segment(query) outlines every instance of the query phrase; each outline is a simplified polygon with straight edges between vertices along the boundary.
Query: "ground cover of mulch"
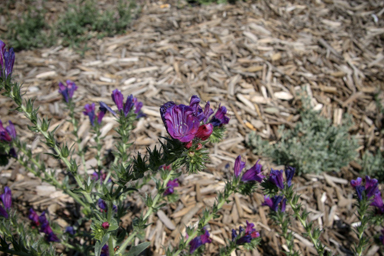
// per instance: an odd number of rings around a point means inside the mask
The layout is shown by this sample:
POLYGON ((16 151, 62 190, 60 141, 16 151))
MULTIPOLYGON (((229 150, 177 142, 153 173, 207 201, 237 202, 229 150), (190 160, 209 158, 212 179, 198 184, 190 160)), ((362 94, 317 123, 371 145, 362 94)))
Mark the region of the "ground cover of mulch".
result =
MULTIPOLYGON (((248 133, 254 131, 263 138, 273 141, 280 137, 277 131, 279 126, 293 127, 299 118, 300 92, 305 91, 312 99, 312 107, 338 125, 342 122, 342 113, 352 114, 355 124, 349 131, 359 139, 359 154, 369 150, 373 152, 384 146, 382 135, 382 116, 378 110, 377 101, 383 103, 384 57, 383 53, 384 25, 383 17, 384 7, 382 1, 341 1, 333 0, 299 1, 273 1, 238 2, 234 5, 190 6, 181 1, 147 2, 142 6, 142 12, 125 35, 101 39, 92 39, 87 43, 90 48, 83 56, 72 49, 60 46, 16 53, 14 79, 23 84, 25 98, 35 98, 42 117, 52 118, 52 128, 61 125, 56 134, 59 143, 72 141, 72 126, 64 120, 67 116, 57 88, 58 81, 73 80, 79 87, 75 94, 77 117, 83 122, 79 132, 85 142, 94 143, 87 118, 82 114, 83 106, 88 103, 103 101, 110 106, 114 105, 110 95, 113 89, 118 88, 125 95, 132 94, 144 103, 144 111, 148 116, 139 121, 132 135, 133 151, 145 153, 145 148, 158 145, 158 137, 166 135, 158 110, 160 105, 170 100, 186 104, 192 95, 197 95, 217 108, 220 104, 228 107, 231 118, 224 141, 210 147, 210 162, 204 172, 192 175, 183 175, 180 180, 181 185, 177 190, 180 195, 180 201, 163 208, 149 220, 153 223, 146 231, 146 239, 151 242, 152 255, 163 255, 165 245, 176 245, 186 226, 195 224, 204 208, 212 206, 218 191, 223 189, 225 181, 232 176, 234 159, 239 155, 247 159, 247 168, 259 159, 245 144, 248 133)), ((351 255, 351 245, 356 243, 357 237, 350 227, 358 223, 350 180, 356 178, 361 167, 355 160, 339 172, 316 175, 309 174, 294 178, 296 192, 300 194, 301 203, 310 213, 309 220, 324 230, 321 240, 333 255, 351 255)), ((231 203, 224 206, 220 218, 210 222, 208 227, 214 242, 206 247, 205 255, 214 255, 230 238, 232 229, 245 224, 246 220, 255 223, 262 237, 260 246, 251 252, 239 252, 233 255, 284 255, 284 240, 278 235, 279 229, 267 218, 268 206, 261 206, 264 197, 260 189, 249 198, 235 194, 231 203)), ((1 168, 0 183, 11 187, 16 207, 25 214, 30 206, 40 212, 47 209, 52 220, 64 228, 70 224, 70 218, 74 213, 73 201, 66 195, 29 174, 12 160, 9 165, 1 168)), ((27 130, 28 120, 13 110, 14 104, 2 96, 0 100, 0 116, 3 123, 11 120, 16 125, 19 138, 29 143, 34 153, 43 153, 50 150, 41 143, 42 137, 27 130)), ((295 237, 295 247, 303 256, 316 254, 310 242, 302 235, 304 231, 300 224, 292 218, 291 228, 295 237)), ((104 153, 114 145, 113 129, 117 124, 112 117, 107 116, 102 129, 105 140, 104 153)), ((129 225, 134 215, 145 209, 139 195, 128 198, 133 210, 123 218, 123 226, 129 225)), ((48 167, 56 171, 59 180, 64 176, 63 165, 46 155, 40 154, 48 167)), ((46 1, 52 13, 64 11, 65 2, 46 1)), ((94 152, 92 148, 86 155, 88 173, 95 164, 94 152)), ((140 193, 155 193, 154 184, 150 183, 141 189, 140 193)), ((365 255, 380 255, 378 246, 371 245, 365 255)), ((263 157, 261 161, 267 173, 273 165, 263 157)), ((367 230, 366 235, 371 236, 381 231, 379 227, 367 230)))

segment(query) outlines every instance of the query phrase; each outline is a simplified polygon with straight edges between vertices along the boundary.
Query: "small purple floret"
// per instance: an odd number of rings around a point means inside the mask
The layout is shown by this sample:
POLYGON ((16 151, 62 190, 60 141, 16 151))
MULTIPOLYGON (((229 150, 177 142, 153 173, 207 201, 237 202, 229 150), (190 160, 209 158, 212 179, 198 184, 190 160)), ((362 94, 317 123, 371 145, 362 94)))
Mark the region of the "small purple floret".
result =
POLYGON ((262 182, 265 176, 261 174, 262 170, 262 165, 258 163, 260 161, 258 160, 255 165, 248 170, 244 173, 241 179, 243 182, 247 182, 252 181, 262 182))
POLYGON ((240 155, 236 158, 234 166, 234 173, 236 178, 238 178, 241 172, 244 168, 245 166, 245 162, 241 161, 241 157, 240 155))
POLYGON ((163 194, 165 196, 171 194, 175 193, 174 192, 174 187, 178 187, 179 185, 178 181, 176 180, 178 179, 176 179, 168 181, 167 186, 167 188, 163 194))
POLYGON ((14 124, 10 121, 9 120, 9 125, 5 128, 8 133, 11 137, 12 139, 16 139, 17 136, 14 124))
POLYGON ((292 183, 292 180, 294 176, 295 172, 295 168, 290 166, 288 166, 285 171, 286 179, 286 180, 288 187, 290 187, 292 183))
POLYGON ((92 126, 94 126, 95 116, 96 118, 95 113, 95 103, 90 104, 92 105, 86 104, 84 108, 86 110, 83 113, 83 114, 88 116, 90 120, 92 126))
POLYGON ((124 110, 123 109, 123 105, 124 97, 121 92, 120 90, 116 89, 112 92, 112 98, 118 109, 118 111, 124 110))
POLYGON ((270 174, 269 181, 270 181, 275 184, 278 188, 283 189, 284 189, 283 176, 283 171, 281 170, 274 170, 272 169, 270 174))
POLYGON ((228 124, 230 119, 226 115, 227 111, 226 107, 222 106, 220 106, 216 113, 212 118, 210 122, 211 123, 212 123, 214 127, 220 126, 224 124, 228 124))
POLYGON ((39 217, 37 213, 31 208, 30 207, 29 212, 28 218, 32 221, 33 221, 33 224, 37 226, 39 226, 40 222, 39 221, 39 217))
POLYGON ((10 77, 12 73, 15 59, 15 54, 13 48, 10 48, 9 51, 6 51, 5 44, 4 42, 0 40, 0 77, 2 77, 4 73, 6 79, 7 78, 10 77))
POLYGON ((67 103, 73 98, 74 90, 75 92, 78 88, 75 83, 69 80, 67 80, 66 83, 67 85, 62 84, 64 83, 59 82, 59 93, 62 94, 62 95, 64 99, 67 103))
POLYGON ((283 200, 283 196, 277 196, 270 198, 268 196, 264 196, 264 203, 261 205, 265 206, 265 205, 269 206, 272 211, 277 212, 279 209, 279 205, 281 202, 281 206, 280 210, 281 212, 285 212, 286 206, 286 199, 283 200))
POLYGON ((190 246, 190 250, 189 250, 191 254, 198 248, 202 245, 206 244, 207 243, 211 243, 212 241, 209 237, 210 235, 208 231, 204 228, 205 232, 204 234, 196 237, 192 240, 191 240, 189 244, 190 246))
POLYGON ((11 208, 12 202, 12 194, 10 188, 7 186, 5 186, 4 191, 4 193, 0 196, 1 198, 5 209, 8 210, 11 208))
POLYGON ((9 142, 13 139, 12 138, 8 131, 4 128, 1 119, 0 122, 0 140, 4 141, 9 142))
POLYGON ((68 226, 67 228, 66 226, 65 233, 67 233, 71 235, 75 235, 76 232, 72 226, 68 226))

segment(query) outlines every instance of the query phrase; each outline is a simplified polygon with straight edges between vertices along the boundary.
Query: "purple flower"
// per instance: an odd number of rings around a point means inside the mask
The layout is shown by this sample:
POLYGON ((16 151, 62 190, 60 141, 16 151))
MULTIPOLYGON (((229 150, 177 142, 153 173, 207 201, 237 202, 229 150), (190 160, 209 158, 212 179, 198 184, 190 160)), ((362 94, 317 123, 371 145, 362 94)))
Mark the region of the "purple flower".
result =
POLYGON ((116 115, 116 113, 108 106, 103 102, 99 102, 100 107, 99 108, 100 112, 98 114, 98 123, 100 124, 102 121, 102 119, 106 113, 108 111, 114 115, 116 115))
POLYGON ((253 181, 262 182, 265 176, 261 174, 262 170, 262 165, 257 163, 260 161, 258 160, 255 165, 245 172, 242 176, 241 180, 244 182, 253 181))
POLYGON ((362 178, 358 177, 356 180, 352 180, 350 183, 353 188, 357 188, 356 187, 361 185, 362 181, 362 178))
POLYGON ((200 98, 198 96, 194 95, 191 98, 190 103, 190 107, 192 108, 195 115, 198 118, 199 122, 203 120, 205 117, 203 110, 200 106, 199 104, 200 102, 200 98))
POLYGON ((384 205, 383 200, 381 196, 381 192, 379 190, 374 196, 372 202, 371 201, 371 206, 372 206, 376 207, 377 213, 381 215, 384 214, 384 205))
POLYGON ((106 212, 107 210, 107 205, 104 200, 100 199, 99 198, 97 205, 98 203, 98 206, 103 213, 103 211, 106 212))
POLYGON ((84 108, 86 110, 83 113, 83 114, 88 116, 90 120, 92 126, 94 126, 95 116, 96 118, 95 113, 95 103, 92 103, 92 105, 86 104, 84 108))
POLYGON ((2 216, 6 218, 8 218, 9 215, 8 214, 6 210, 0 205, 0 216, 2 216))
POLYGON ((245 235, 243 236, 236 241, 236 244, 239 245, 245 245, 243 244, 249 243, 253 240, 252 239, 251 235, 245 235))
POLYGON ((0 66, 1 68, 0 77, 2 77, 4 72, 5 78, 8 78, 12 74, 15 58, 15 54, 13 48, 10 48, 9 51, 6 51, 5 47, 5 43, 0 40, 0 66))
POLYGON ((13 139, 12 138, 8 131, 4 128, 2 123, 0 119, 0 140, 4 141, 9 142, 13 139))
POLYGON ((283 178, 283 171, 281 170, 275 170, 271 169, 270 178, 269 176, 269 181, 270 181, 275 184, 278 188, 283 189, 284 189, 283 178))
POLYGON ((286 179, 286 180, 288 187, 290 187, 292 182, 293 177, 295 173, 295 168, 294 168, 290 166, 288 166, 285 171, 286 179))
POLYGON ((5 186, 4 191, 4 193, 0 196, 1 198, 5 209, 8 210, 11 208, 12 202, 12 194, 10 188, 7 186, 5 186))
POLYGON ((204 228, 205 233, 202 235, 196 237, 192 240, 189 242, 190 248, 190 254, 191 254, 198 248, 202 245, 203 245, 207 243, 211 243, 212 241, 209 237, 210 235, 208 231, 204 228))
POLYGON ((67 228, 66 226, 65 233, 67 233, 71 235, 75 235, 76 232, 72 226, 68 226, 67 228))
MULTIPOLYGON (((107 173, 103 172, 102 171, 99 175, 97 172, 95 172, 90 176, 92 176, 91 179, 96 181, 99 180, 100 180, 100 184, 102 184, 106 178, 107 177, 107 173)), ((107 182, 111 182, 112 181, 110 177, 107 182)))
POLYGON ((210 107, 210 105, 209 101, 208 101, 205 106, 204 111, 204 119, 202 120, 204 123, 208 123, 207 122, 209 118, 214 112, 210 107))
POLYGON ((105 244, 102 248, 100 256, 109 256, 109 248, 107 244, 105 244))
POLYGON ((13 148, 10 148, 10 150, 8 154, 9 156, 15 158, 16 160, 18 156, 16 151, 15 148, 11 147, 13 148))
POLYGON ((32 221, 33 221, 34 225, 38 226, 40 225, 39 218, 38 214, 31 208, 30 207, 29 212, 28 218, 32 221))
POLYGON ((219 108, 216 113, 212 118, 210 121, 210 123, 212 123, 214 127, 221 126, 224 124, 228 124, 230 119, 230 118, 226 116, 227 111, 226 107, 222 106, 220 107, 219 105, 219 108))
POLYGON ((167 188, 163 194, 165 196, 171 194, 175 193, 174 192, 174 187, 178 187, 179 185, 177 179, 172 180, 168 181, 167 186, 167 188))
POLYGON ((160 108, 160 112, 165 126, 170 136, 174 139, 176 139, 182 142, 188 142, 192 140, 195 136, 198 130, 199 126, 199 121, 197 117, 196 117, 192 108, 188 106, 182 105, 176 105, 172 102, 168 102, 160 108))
POLYGON ((234 166, 234 173, 236 178, 238 178, 242 170, 245 166, 245 162, 241 161, 241 157, 240 155, 236 158, 234 166))
POLYGON ((280 211, 283 212, 285 212, 286 206, 286 199, 283 200, 283 196, 277 196, 270 198, 268 196, 264 196, 264 200, 265 200, 263 204, 261 205, 265 206, 265 205, 269 206, 272 211, 277 212, 279 207, 279 205, 281 206, 280 211), (281 203, 281 205, 280 204, 281 203))
POLYGON ((198 130, 196 134, 196 137, 199 138, 204 141, 208 139, 212 133, 213 131, 213 125, 209 123, 210 124, 204 124, 200 126, 199 126, 198 130))
POLYGON ((17 136, 14 124, 10 121, 9 120, 9 125, 5 128, 8 133, 11 137, 12 139, 16 139, 17 136))
POLYGON ((134 105, 134 99, 133 95, 129 95, 126 100, 126 102, 124 106, 124 112, 125 116, 127 116, 129 112, 130 112, 134 105))
POLYGON ((237 245, 242 245, 248 243, 250 243, 252 240, 253 239, 257 238, 261 235, 256 230, 253 223, 248 223, 250 222, 246 221, 247 225, 245 231, 246 232, 244 232, 244 228, 240 226, 239 229, 239 234, 236 233, 236 230, 233 229, 232 232, 232 240, 234 243, 235 239, 237 245), (241 237, 237 239, 238 235, 242 235, 243 231, 244 233, 245 234, 241 237))
POLYGON ((112 92, 112 98, 118 109, 118 111, 124 110, 123 109, 123 105, 124 97, 121 92, 120 90, 116 89, 112 92))
POLYGON ((48 223, 48 221, 45 215, 45 211, 42 212, 42 213, 38 218, 40 224, 42 225, 48 223))
POLYGON ((66 87, 63 83, 59 82, 59 93, 62 94, 63 97, 66 103, 67 101, 67 103, 73 98, 74 90, 75 92, 78 88, 75 83, 69 80, 67 80, 66 83, 67 84, 66 87))
POLYGON ((45 240, 48 242, 60 242, 60 238, 59 240, 58 237, 52 232, 48 233, 45 235, 45 240))

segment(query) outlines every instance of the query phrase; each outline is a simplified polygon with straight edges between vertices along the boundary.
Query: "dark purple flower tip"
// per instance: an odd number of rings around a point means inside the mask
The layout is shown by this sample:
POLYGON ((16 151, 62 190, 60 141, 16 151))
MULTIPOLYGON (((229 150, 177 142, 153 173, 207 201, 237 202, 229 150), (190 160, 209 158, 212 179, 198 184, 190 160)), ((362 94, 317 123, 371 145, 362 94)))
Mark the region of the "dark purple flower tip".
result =
POLYGON ((236 244, 239 245, 243 245, 247 243, 250 243, 252 239, 252 236, 250 235, 245 235, 243 236, 236 241, 236 244))
POLYGON ((38 218, 38 220, 41 225, 45 224, 49 224, 49 223, 46 217, 45 212, 44 210, 38 218))
POLYGON ((227 111, 226 107, 222 106, 220 106, 218 110, 215 115, 214 115, 210 121, 210 123, 212 123, 214 127, 223 125, 224 124, 228 124, 230 119, 230 118, 226 116, 227 111))
POLYGON ((104 229, 108 229, 110 225, 108 222, 104 222, 103 221, 102 226, 104 229))
POLYGON ((190 252, 191 254, 198 248, 202 245, 206 244, 207 243, 211 243, 212 241, 209 237, 210 235, 208 231, 204 228, 205 232, 204 234, 196 237, 192 240, 191 240, 189 244, 190 246, 190 252))
POLYGON ((92 181, 93 180, 97 180, 95 181, 99 180, 99 176, 97 172, 93 172, 91 176, 92 181))
POLYGON ((140 114, 139 113, 141 110, 143 106, 143 103, 139 101, 136 101, 135 104, 135 109, 134 113, 136 114, 140 114))
POLYGON ((108 244, 105 244, 102 248, 100 256, 109 256, 109 249, 108 244))
POLYGON ((178 181, 176 180, 178 179, 176 179, 168 181, 167 185, 167 189, 165 191, 163 195, 165 196, 173 193, 174 191, 174 187, 178 187, 179 185, 178 181))
POLYGON ((83 113, 83 114, 88 116, 90 120, 92 126, 94 126, 95 116, 96 118, 95 111, 95 103, 90 104, 92 105, 86 104, 84 108, 86 110, 83 113))
POLYGON ((273 202, 271 198, 270 200, 270 197, 265 195, 264 198, 264 203, 263 201, 262 206, 269 206, 271 209, 273 206, 273 202))
POLYGON ((105 211, 107 210, 107 205, 105 201, 100 198, 98 201, 98 203, 97 203, 99 208, 102 210, 106 210, 105 211))
POLYGON ((281 212, 285 212, 286 208, 287 199, 284 199, 281 203, 281 212))
POLYGON ((214 112, 210 107, 210 103, 208 101, 206 104, 203 112, 204 116, 203 122, 206 123, 207 123, 209 118, 214 112))
POLYGON ((166 125, 165 114, 167 113, 168 109, 172 108, 175 104, 176 105, 174 102, 170 101, 166 103, 160 107, 160 114, 163 121, 164 125, 166 125))
POLYGON ((198 118, 199 122, 206 118, 205 117, 203 110, 200 106, 199 104, 200 102, 200 98, 194 94, 191 98, 189 107, 190 106, 192 108, 195 115, 198 118))
POLYGON ((284 189, 283 176, 283 170, 275 170, 271 169, 270 178, 269 176, 269 181, 273 182, 278 188, 283 189, 284 189))
POLYGON ((381 192, 379 190, 374 196, 373 201, 372 199, 371 206, 372 206, 376 207, 377 213, 381 214, 380 215, 384 213, 384 205, 383 200, 381 196, 381 192))
POLYGON ((191 107, 183 105, 172 105, 171 107, 167 108, 165 113, 166 114, 162 115, 165 126, 170 136, 174 139, 176 139, 182 142, 188 142, 192 140, 195 136, 198 130, 199 126, 199 122, 198 118, 194 115, 193 110, 191 107))
POLYGON ((125 116, 127 116, 133 107, 134 105, 134 99, 133 95, 129 95, 126 100, 126 102, 124 106, 124 112, 125 116))
POLYGON ((2 123, 0 119, 0 140, 8 142, 10 142, 12 139, 11 135, 10 135, 6 129, 4 128, 2 123))
POLYGON ((196 134, 196 138, 197 137, 204 141, 208 139, 212 133, 213 131, 213 126, 210 122, 209 124, 204 124, 200 126, 199 126, 198 130, 196 134))
POLYGON ((117 212, 118 209, 116 205, 112 205, 114 206, 112 208, 114 212, 117 212))
POLYGON ((5 76, 7 77, 11 76, 13 69, 15 58, 15 54, 13 48, 10 48, 8 52, 5 52, 4 56, 5 68, 5 76))
POLYGON ((0 205, 0 216, 3 216, 4 218, 8 218, 9 216, 7 211, 0 205))
POLYGON ((40 232, 42 232, 46 234, 49 234, 53 232, 48 222, 48 221, 44 223, 39 222, 41 223, 40 230, 40 232))
POLYGON ((295 168, 290 166, 288 166, 285 171, 286 179, 286 180, 288 187, 290 187, 292 183, 292 180, 294 176, 295 172, 295 168))
POLYGON ((67 228, 66 226, 65 233, 67 233, 71 235, 75 235, 76 232, 72 226, 68 226, 67 228))
POLYGON ((244 228, 241 226, 239 226, 239 235, 244 232, 244 228))
POLYGON ((10 209, 12 204, 12 194, 10 188, 7 186, 5 186, 4 191, 4 193, 0 196, 2 200, 4 206, 6 210, 10 209))
POLYGON ((67 85, 62 84, 64 83, 59 82, 59 93, 62 94, 63 97, 66 102, 68 103, 71 98, 72 100, 74 92, 78 89, 78 88, 75 83, 69 80, 67 80, 66 83, 67 85))
POLYGON ((10 150, 8 154, 9 156, 14 158, 17 159, 18 157, 17 153, 15 149, 16 148, 11 147, 13 148, 10 148, 10 150))
POLYGON ((361 185, 362 181, 362 178, 359 177, 355 180, 351 180, 351 182, 350 183, 353 188, 357 188, 356 187, 361 185))
MULTIPOLYGON (((0 66, 2 69, 4 62, 3 63, 4 55, 4 54, 6 50, 5 47, 6 46, 4 42, 0 40, 0 66)), ((0 74, 0 78, 2 75, 3 74, 0 74)))
POLYGON ((6 130, 11 137, 12 139, 16 139, 17 136, 14 124, 10 121, 9 120, 9 124, 6 128, 6 130))
POLYGON ((355 187, 356 191, 359 201, 361 201, 363 197, 363 192, 364 194, 365 190, 364 186, 357 186, 355 187))
POLYGON ((59 240, 58 237, 51 231, 50 233, 46 233, 45 238, 46 241, 49 242, 60 242, 60 238, 59 240))
POLYGON ((37 226, 39 226, 40 225, 39 218, 38 214, 31 208, 30 207, 29 212, 28 218, 32 221, 33 221, 33 224, 37 226))
POLYGON ((121 92, 120 90, 116 89, 112 92, 112 98, 118 109, 118 111, 124 110, 123 109, 123 105, 124 97, 121 92))
POLYGON ((232 229, 232 241, 234 242, 238 235, 237 234, 235 229, 232 229))
MULTIPOLYGON (((265 200, 263 204, 261 205, 265 206, 265 205, 269 206, 272 211, 277 212, 278 210, 279 205, 282 201, 283 200, 283 196, 277 196, 270 198, 268 196, 264 196, 264 200, 265 200)), ((286 201, 282 203, 281 207, 281 211, 284 212, 286 207, 286 201)))
POLYGON ((379 193, 378 185, 378 183, 377 179, 372 179, 368 176, 366 176, 366 181, 365 188, 367 199, 369 199, 374 196, 378 191, 379 193))
POLYGON ((99 102, 100 107, 99 108, 100 111, 106 113, 108 111, 114 115, 116 115, 116 113, 107 105, 103 102, 99 102))
POLYGON ((238 178, 241 172, 245 166, 245 162, 241 161, 241 157, 240 155, 236 158, 234 166, 234 173, 236 178, 238 178))
POLYGON ((255 165, 248 170, 244 173, 241 179, 244 182, 253 181, 262 182, 265 176, 261 174, 262 170, 262 165, 258 163, 260 161, 258 160, 255 165))

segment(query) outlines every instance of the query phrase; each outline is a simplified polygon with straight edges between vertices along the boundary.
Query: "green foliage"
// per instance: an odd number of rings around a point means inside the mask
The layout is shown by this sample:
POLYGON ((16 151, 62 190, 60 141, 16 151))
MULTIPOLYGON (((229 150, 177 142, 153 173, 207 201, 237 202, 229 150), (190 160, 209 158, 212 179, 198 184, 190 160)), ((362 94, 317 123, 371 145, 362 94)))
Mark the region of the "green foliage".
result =
POLYGON ((363 168, 363 173, 372 177, 377 178, 380 183, 384 182, 384 167, 383 162, 384 164, 384 158, 381 151, 379 150, 378 150, 375 155, 374 155, 367 151, 363 155, 361 163, 363 168))
POLYGON ((253 153, 271 158, 273 162, 279 165, 287 165, 296 166, 298 174, 309 173, 316 173, 332 171, 339 171, 341 167, 348 165, 350 161, 356 158, 358 145, 354 137, 349 135, 348 130, 352 123, 350 119, 346 118, 343 121, 343 125, 337 127, 333 126, 330 120, 320 116, 319 113, 310 109, 304 103, 304 108, 300 111, 301 119, 292 130, 285 130, 283 126, 279 128, 279 133, 281 137, 276 143, 272 145, 262 139, 254 133, 250 133, 248 144, 254 148, 253 153))
POLYGON ((8 26, 8 31, 6 37, 9 41, 9 43, 16 51, 24 49, 39 48, 37 47, 51 46, 54 42, 52 33, 48 32, 50 28, 46 24, 44 17, 44 12, 40 10, 36 10, 35 8, 29 8, 27 12, 23 14, 21 18, 10 22, 8 26))

